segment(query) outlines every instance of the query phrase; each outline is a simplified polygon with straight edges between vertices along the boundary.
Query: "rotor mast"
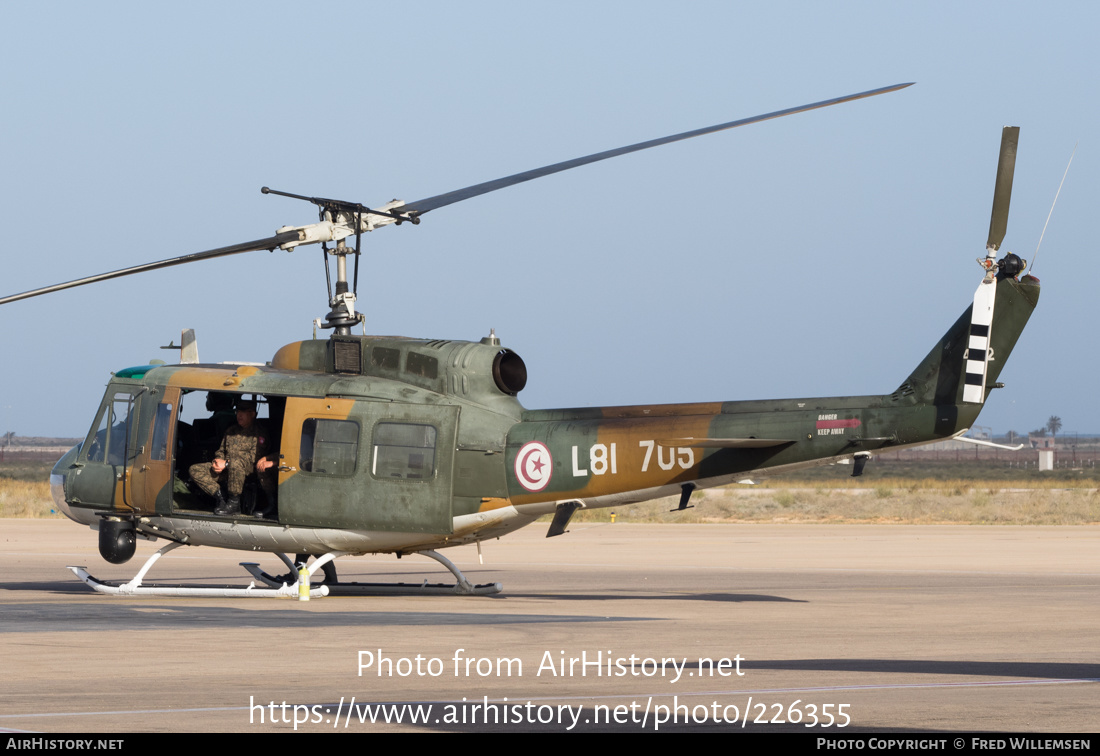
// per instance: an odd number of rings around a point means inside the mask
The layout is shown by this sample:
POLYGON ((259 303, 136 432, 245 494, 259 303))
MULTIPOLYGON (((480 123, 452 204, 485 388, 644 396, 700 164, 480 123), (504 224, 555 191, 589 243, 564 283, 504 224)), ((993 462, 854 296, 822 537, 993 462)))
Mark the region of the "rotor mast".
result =
MULTIPOLYGON (((326 316, 321 328, 333 328, 335 334, 348 335, 352 326, 363 321, 364 316, 355 310, 356 290, 349 290, 347 276, 347 256, 349 252, 345 240, 338 240, 335 250, 329 250, 326 245, 322 245, 326 255, 326 280, 328 276, 328 264, 327 255, 336 256, 337 277, 335 295, 330 290, 329 299, 331 310, 326 316)), ((358 270, 359 251, 358 246, 352 251, 356 256, 356 274, 358 270)))
POLYGON ((391 223, 399 225, 406 221, 417 224, 420 218, 410 214, 402 214, 393 211, 405 204, 399 200, 394 200, 379 209, 371 209, 359 203, 316 197, 309 197, 271 189, 265 186, 261 188, 261 193, 279 195, 311 202, 319 207, 320 221, 316 224, 298 227, 283 227, 280 232, 299 231, 300 240, 280 245, 281 249, 289 251, 300 244, 320 242, 323 248, 330 310, 321 326, 325 329, 332 328, 335 335, 350 335, 352 326, 364 321, 364 316, 356 311, 358 268, 361 251, 362 234, 391 223), (348 281, 347 256, 355 254, 355 267, 351 288, 348 281), (336 283, 333 292, 329 256, 336 257, 336 283), (348 247, 346 239, 355 234, 355 247, 348 247), (327 246, 330 241, 336 241, 334 249, 327 246))

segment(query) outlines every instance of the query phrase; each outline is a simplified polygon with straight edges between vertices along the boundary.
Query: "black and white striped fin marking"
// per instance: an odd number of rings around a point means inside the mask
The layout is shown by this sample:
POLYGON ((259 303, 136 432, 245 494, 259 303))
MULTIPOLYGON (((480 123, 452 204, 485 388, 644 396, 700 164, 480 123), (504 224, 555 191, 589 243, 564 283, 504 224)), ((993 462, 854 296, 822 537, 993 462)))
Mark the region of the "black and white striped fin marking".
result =
POLYGON ((984 403, 988 359, 990 352, 992 320, 996 295, 997 282, 995 277, 989 276, 980 283, 975 295, 969 332, 967 356, 965 362, 965 381, 963 391, 963 401, 970 403, 984 403))

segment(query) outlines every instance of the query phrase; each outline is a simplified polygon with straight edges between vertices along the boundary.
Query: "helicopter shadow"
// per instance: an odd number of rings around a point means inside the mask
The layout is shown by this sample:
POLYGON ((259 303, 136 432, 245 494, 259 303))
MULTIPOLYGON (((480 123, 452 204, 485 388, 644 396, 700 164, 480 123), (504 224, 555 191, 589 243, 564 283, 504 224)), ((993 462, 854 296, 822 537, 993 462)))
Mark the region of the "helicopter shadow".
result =
MULTIPOLYGON (((755 603, 764 602, 795 603, 809 603, 805 600, 774 595, 762 594, 715 592, 701 593, 674 592, 664 593, 636 593, 625 589, 611 592, 557 592, 511 591, 476 597, 460 597, 464 600, 482 600, 505 601, 509 599, 539 599, 569 602, 610 601, 637 600, 642 601, 683 601, 717 603, 755 603)), ((77 581, 49 580, 0 582, 0 591, 25 592, 38 592, 68 595, 94 595, 87 587, 77 581)), ((397 595, 406 596, 416 596, 417 579, 431 578, 427 572, 423 575, 395 572, 372 572, 370 577, 401 578, 410 585, 409 593, 399 594, 381 592, 372 595, 379 597, 397 595)), ((236 576, 226 576, 208 578, 211 582, 232 581, 236 576)), ((487 579, 489 571, 483 573, 466 573, 471 577, 478 576, 478 581, 487 579)), ((364 576, 345 576, 345 579, 357 579, 364 576)), ((150 581, 149 585, 155 585, 157 581, 150 581)))
POLYGON ((624 590, 619 592, 592 593, 510 592, 506 595, 495 596, 492 598, 504 598, 549 599, 568 602, 637 600, 642 601, 697 601, 719 603, 749 603, 760 602, 809 603, 804 600, 771 595, 711 592, 707 593, 634 593, 624 590))
POLYGON ((78 581, 68 580, 45 580, 41 581, 22 581, 0 582, 0 591, 24 592, 28 591, 32 592, 70 594, 88 593, 88 588, 78 581))
POLYGON ((107 599, 88 603, 19 603, 6 605, 0 616, 0 634, 51 632, 61 630, 76 632, 109 632, 147 630, 173 630, 252 628, 275 629, 315 628, 322 623, 326 628, 341 627, 356 629, 367 627, 459 626, 565 624, 654 621, 661 618, 637 617, 597 617, 561 614, 517 615, 513 614, 433 611, 377 611, 377 606, 359 611, 303 611, 300 607, 260 610, 223 605, 217 606, 172 605, 107 599))

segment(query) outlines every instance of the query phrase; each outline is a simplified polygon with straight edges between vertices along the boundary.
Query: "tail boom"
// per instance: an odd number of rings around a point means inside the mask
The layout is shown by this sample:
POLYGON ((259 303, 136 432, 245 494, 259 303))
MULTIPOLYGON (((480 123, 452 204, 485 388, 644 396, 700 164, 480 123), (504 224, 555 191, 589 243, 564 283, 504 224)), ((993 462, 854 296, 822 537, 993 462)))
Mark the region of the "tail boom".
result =
POLYGON ((667 495, 690 485, 692 489, 727 484, 748 476, 821 464, 930 443, 958 435, 973 425, 1039 299, 1039 281, 1029 276, 1020 281, 1008 277, 997 280, 986 362, 986 381, 980 403, 966 397, 972 309, 968 308, 897 390, 887 395, 690 404, 527 411, 509 433, 507 447, 509 498, 514 505, 553 506, 555 502, 576 501, 585 506, 611 506, 667 495))

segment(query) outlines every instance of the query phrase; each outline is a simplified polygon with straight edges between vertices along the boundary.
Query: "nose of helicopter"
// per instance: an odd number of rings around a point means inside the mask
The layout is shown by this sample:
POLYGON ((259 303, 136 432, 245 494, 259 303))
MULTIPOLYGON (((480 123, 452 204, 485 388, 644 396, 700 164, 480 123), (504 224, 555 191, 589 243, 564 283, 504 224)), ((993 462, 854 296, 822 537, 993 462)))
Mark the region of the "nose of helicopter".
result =
POLYGON ((67 503, 64 498, 64 475, 51 473, 50 478, 50 486, 51 496, 56 508, 71 519, 74 519, 67 503))
POLYGON ((77 522, 83 522, 80 518, 76 517, 65 498, 65 486, 66 476, 75 470, 72 465, 82 445, 78 444, 68 451, 52 468, 50 476, 50 488, 51 496, 56 508, 68 518, 77 522))

